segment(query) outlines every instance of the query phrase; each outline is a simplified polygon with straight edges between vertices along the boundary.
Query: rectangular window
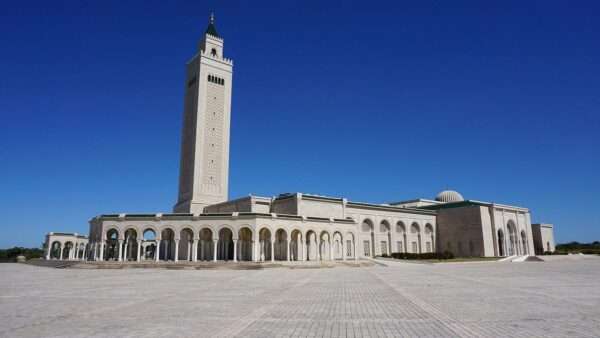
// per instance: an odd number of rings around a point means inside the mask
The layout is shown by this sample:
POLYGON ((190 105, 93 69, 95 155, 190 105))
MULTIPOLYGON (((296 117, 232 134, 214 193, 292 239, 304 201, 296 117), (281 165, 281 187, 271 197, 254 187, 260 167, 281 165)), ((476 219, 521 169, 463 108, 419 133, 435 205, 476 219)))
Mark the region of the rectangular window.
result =
POLYGON ((364 252, 364 256, 370 256, 370 244, 368 240, 366 240, 363 242, 364 252))
POLYGON ((417 242, 412 242, 412 253, 418 253, 418 251, 417 242))
POLYGON ((387 242, 385 241, 381 241, 380 243, 381 253, 382 255, 386 255, 388 254, 387 251, 387 242))
POLYGON ((404 252, 403 244, 402 241, 397 241, 397 252, 402 253, 404 252))
POLYGON ((348 257, 352 257, 352 242, 351 240, 347 240, 346 251, 346 256, 348 257))
POLYGON ((427 252, 432 252, 431 243, 432 242, 426 242, 426 248, 427 252))

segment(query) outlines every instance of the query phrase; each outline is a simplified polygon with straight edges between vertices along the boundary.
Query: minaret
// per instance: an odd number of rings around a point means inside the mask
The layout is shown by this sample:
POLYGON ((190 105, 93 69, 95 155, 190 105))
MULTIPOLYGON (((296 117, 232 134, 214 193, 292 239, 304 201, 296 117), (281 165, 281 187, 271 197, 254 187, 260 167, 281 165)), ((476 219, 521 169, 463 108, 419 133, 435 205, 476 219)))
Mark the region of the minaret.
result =
POLYGON ((223 49, 224 41, 219 35, 215 27, 214 16, 211 14, 208 26, 202 39, 199 44, 198 52, 187 64, 186 69, 185 92, 182 135, 178 202, 173 209, 175 213, 202 213, 205 206, 228 200, 228 181, 231 101, 232 77, 233 61, 223 57, 223 49))

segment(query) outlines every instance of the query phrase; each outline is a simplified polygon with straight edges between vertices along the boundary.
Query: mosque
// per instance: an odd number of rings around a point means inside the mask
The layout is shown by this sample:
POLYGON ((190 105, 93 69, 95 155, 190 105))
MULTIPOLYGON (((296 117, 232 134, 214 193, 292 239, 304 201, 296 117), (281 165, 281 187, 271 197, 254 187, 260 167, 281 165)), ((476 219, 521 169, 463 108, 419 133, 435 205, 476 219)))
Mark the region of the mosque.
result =
POLYGON ((200 41, 197 53, 186 64, 185 90, 178 199, 171 213, 143 214, 103 214, 90 219, 89 236, 65 233, 49 233, 46 237, 46 259, 71 259, 97 261, 249 261, 253 262, 354 260, 389 254, 393 252, 422 253, 451 251, 455 256, 497 257, 534 254, 554 250, 553 226, 549 224, 532 225, 529 208, 465 199, 457 191, 442 191, 433 199, 419 199, 383 204, 363 203, 341 198, 299 193, 286 193, 273 197, 248 196, 232 200, 228 199, 229 153, 233 60, 224 57, 224 39, 218 34, 212 14, 208 26, 200 41))

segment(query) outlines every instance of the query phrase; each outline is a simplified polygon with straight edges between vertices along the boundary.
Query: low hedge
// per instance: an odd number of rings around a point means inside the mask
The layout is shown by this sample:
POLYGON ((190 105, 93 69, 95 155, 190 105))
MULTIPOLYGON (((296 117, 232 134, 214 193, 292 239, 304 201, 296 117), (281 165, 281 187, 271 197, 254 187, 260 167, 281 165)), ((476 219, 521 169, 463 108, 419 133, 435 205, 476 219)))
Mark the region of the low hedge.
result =
MULTIPOLYGON (((391 257, 395 259, 418 260, 442 260, 453 259, 454 255, 450 252, 446 251, 442 253, 423 253, 419 254, 415 253, 400 253, 396 252, 391 254, 391 257)), ((385 255, 382 257, 390 257, 389 255, 385 255)))

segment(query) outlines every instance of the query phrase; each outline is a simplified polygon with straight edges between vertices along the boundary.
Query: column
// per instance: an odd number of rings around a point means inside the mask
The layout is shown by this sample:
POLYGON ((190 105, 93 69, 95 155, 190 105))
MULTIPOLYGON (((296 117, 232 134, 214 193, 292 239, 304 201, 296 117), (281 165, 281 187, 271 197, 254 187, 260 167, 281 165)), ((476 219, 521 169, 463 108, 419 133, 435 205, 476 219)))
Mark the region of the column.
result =
POLYGON ((141 257, 140 252, 141 254, 141 248, 142 242, 143 241, 139 240, 138 239, 137 244, 136 261, 139 262, 141 261, 141 257))
POLYGON ((123 261, 127 261, 129 256, 128 251, 129 247, 128 243, 130 242, 127 240, 125 242, 124 240, 123 257, 123 261))
POLYGON ((60 250, 59 260, 62 260, 64 247, 62 244, 60 250))
POLYGON ((360 241, 358 236, 355 236, 354 239, 353 244, 354 244, 353 248, 354 252, 353 251, 354 256, 354 260, 357 261, 358 259, 358 253, 359 251, 357 246, 360 241))
POLYGON ((155 255, 155 261, 158 262, 159 262, 160 258, 160 246, 161 240, 159 239, 156 240, 155 255))
POLYGON ((181 240, 177 239, 173 241, 175 241, 175 254, 174 261, 177 262, 178 262, 179 250, 179 241, 181 240))
POLYGON ((103 261, 104 259, 104 243, 103 240, 100 244, 99 255, 99 261, 103 261))
POLYGON ((288 263, 290 260, 290 251, 291 241, 289 238, 287 241, 287 246, 286 244, 287 250, 286 256, 288 263))
POLYGON ((218 240, 214 239, 216 240, 213 240, 213 261, 216 262, 217 260, 217 254, 218 244, 218 240))
POLYGON ((118 253, 118 261, 122 261, 123 259, 123 249, 122 251, 123 247, 123 240, 118 240, 118 246, 119 244, 118 253))
POLYGON ((234 254, 233 261, 236 262, 237 262, 237 244, 238 240, 237 239, 233 239, 233 248, 234 254))
POLYGON ((197 261, 197 259, 198 253, 197 255, 198 249, 198 241, 192 241, 192 261, 195 262, 197 261))
POLYGON ((97 259, 97 243, 93 242, 92 245, 92 255, 93 261, 96 261, 97 259))
POLYGON ((49 260, 51 255, 52 247, 52 243, 49 242, 48 245, 46 257, 46 260, 49 260))
POLYGON ((341 242, 340 247, 341 245, 342 260, 345 261, 346 259, 346 253, 344 245, 344 241, 342 238, 341 242))
POLYGON ((271 262, 274 262, 275 261, 274 254, 274 241, 271 240, 270 242, 271 246, 271 262))
POLYGON ((252 260, 253 262, 257 262, 259 261, 259 257, 260 255, 258 251, 259 249, 259 242, 255 240, 253 240, 252 243, 252 260))
POLYGON ((301 247, 301 259, 302 261, 306 261, 307 259, 307 245, 305 241, 306 240, 301 239, 300 241, 301 247))

